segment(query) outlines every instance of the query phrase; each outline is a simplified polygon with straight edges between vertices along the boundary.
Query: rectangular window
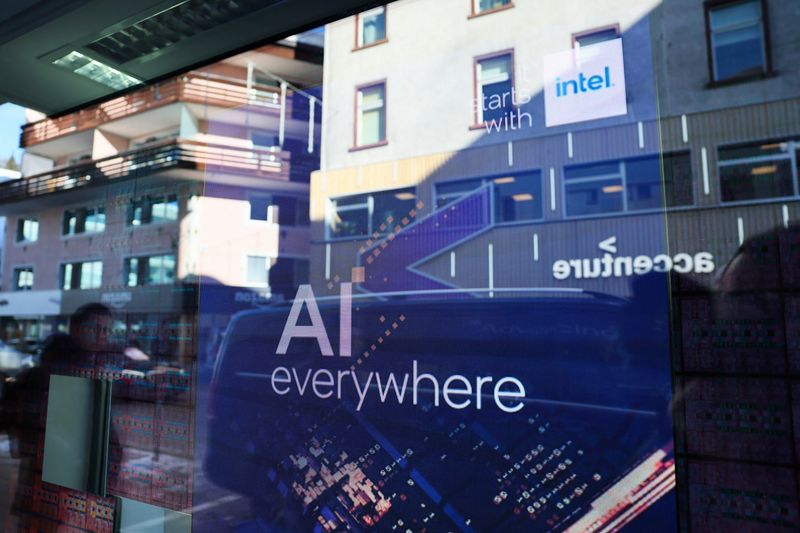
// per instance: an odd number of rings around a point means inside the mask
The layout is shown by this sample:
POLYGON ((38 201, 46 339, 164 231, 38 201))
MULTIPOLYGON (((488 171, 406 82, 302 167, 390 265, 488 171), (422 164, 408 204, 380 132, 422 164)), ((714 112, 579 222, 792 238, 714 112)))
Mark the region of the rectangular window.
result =
POLYGON ((719 148, 719 171, 722 201, 727 202, 787 197, 797 194, 796 184, 797 178, 792 161, 793 153, 800 145, 798 141, 784 141, 780 142, 752 143, 719 148))
POLYGON ((367 236, 375 233, 382 234, 389 233, 393 227, 416 206, 416 195, 413 188, 384 191, 335 199, 331 201, 331 219, 329 223, 329 237, 348 237, 367 236))
POLYGON ((762 74, 769 71, 767 32, 767 21, 765 15, 765 6, 761 0, 742 0, 727 2, 721 5, 707 5, 706 20, 710 67, 713 81, 718 82, 762 74))
POLYGON ((543 219, 542 177, 540 171, 532 171, 519 174, 442 183, 436 185, 436 205, 438 209, 459 199, 485 185, 491 184, 494 201, 494 211, 493 215, 495 223, 537 220, 543 219))
POLYGON ((357 38, 356 47, 358 48, 380 43, 386 41, 386 7, 382 6, 364 12, 357 15, 357 38))
POLYGON ((381 83, 357 89, 356 145, 360 147, 378 144, 386 141, 386 117, 385 84, 381 83))
POLYGON ((61 266, 61 281, 60 285, 63 290, 81 289, 93 289, 100 288, 102 284, 102 261, 93 261, 68 263, 61 266))
POLYGON ((573 34, 573 47, 584 47, 603 42, 619 38, 620 36, 620 30, 618 25, 613 25, 573 34))
POLYGON ((16 291, 28 290, 32 290, 34 283, 34 271, 33 267, 16 267, 13 271, 13 281, 14 285, 13 289, 16 291))
POLYGON ((272 195, 266 195, 264 196, 253 196, 249 198, 250 208, 250 219, 254 220, 267 221, 285 226, 309 226, 309 201, 290 196, 272 195))
POLYGON ((99 207, 97 208, 86 208, 65 210, 62 219, 62 235, 75 235, 85 233, 97 233, 105 230, 106 219, 104 208, 99 207))
POLYGON ((21 218, 17 220, 16 238, 16 242, 35 242, 38 240, 39 222, 37 218, 21 218))
POLYGON ((125 279, 129 287, 171 284, 175 282, 176 276, 176 262, 174 254, 160 254, 162 255, 127 258, 125 261, 125 279))
POLYGON ((265 256, 255 256, 247 255, 246 274, 246 282, 253 285, 266 286, 269 284, 269 278, 270 258, 265 256))
POLYGON ((179 207, 177 195, 165 195, 163 196, 149 196, 132 202, 129 207, 127 220, 127 224, 137 226, 161 222, 178 220, 179 207))
POLYGON ((479 14, 501 9, 507 6, 511 6, 511 0, 471 0, 472 6, 473 14, 479 14))
POLYGON ((483 124, 492 120, 498 120, 514 108, 513 79, 513 56, 510 52, 490 57, 476 59, 475 64, 476 92, 476 124, 483 124))
POLYGON ((664 154, 663 159, 656 155, 619 161, 593 163, 565 168, 565 199, 567 216, 581 216, 630 211, 642 211, 693 204, 693 183, 689 152, 682 152, 674 154, 664 154))

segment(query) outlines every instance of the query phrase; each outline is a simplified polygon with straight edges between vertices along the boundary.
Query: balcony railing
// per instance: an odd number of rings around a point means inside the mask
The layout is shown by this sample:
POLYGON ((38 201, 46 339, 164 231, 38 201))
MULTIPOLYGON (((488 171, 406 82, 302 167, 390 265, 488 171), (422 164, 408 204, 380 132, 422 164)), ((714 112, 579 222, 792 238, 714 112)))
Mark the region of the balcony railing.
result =
MULTIPOLYGON (((249 90, 245 81, 226 77, 190 73, 183 76, 160 83, 85 109, 56 118, 43 119, 23 126, 20 143, 23 148, 64 135, 91 129, 110 121, 177 102, 187 102, 229 108, 245 106, 252 106, 270 112, 279 112, 281 105, 280 90, 270 86, 256 84, 249 90)), ((290 117, 292 98, 287 97, 285 113, 290 117)))
POLYGON ((173 139, 148 145, 112 156, 87 162, 53 169, 47 172, 0 183, 0 204, 27 199, 83 187, 102 185, 114 180, 142 177, 158 171, 180 168, 232 173, 285 181, 289 180, 290 152, 274 149, 250 149, 178 139, 173 139))

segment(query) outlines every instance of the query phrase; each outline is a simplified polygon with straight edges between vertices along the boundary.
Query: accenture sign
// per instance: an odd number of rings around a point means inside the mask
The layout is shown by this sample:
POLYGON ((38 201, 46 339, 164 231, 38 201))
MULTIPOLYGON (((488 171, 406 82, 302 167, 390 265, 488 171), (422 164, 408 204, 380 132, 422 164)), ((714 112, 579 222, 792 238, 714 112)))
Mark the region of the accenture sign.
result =
POLYGON ((680 252, 673 256, 665 254, 629 256, 617 256, 616 237, 611 237, 599 243, 598 247, 606 253, 601 257, 558 260, 553 263, 552 272, 553 277, 558 280, 580 279, 618 278, 647 274, 651 272, 667 272, 674 271, 683 274, 693 273, 702 274, 712 274, 716 268, 713 255, 709 252, 703 251, 693 254, 680 252))

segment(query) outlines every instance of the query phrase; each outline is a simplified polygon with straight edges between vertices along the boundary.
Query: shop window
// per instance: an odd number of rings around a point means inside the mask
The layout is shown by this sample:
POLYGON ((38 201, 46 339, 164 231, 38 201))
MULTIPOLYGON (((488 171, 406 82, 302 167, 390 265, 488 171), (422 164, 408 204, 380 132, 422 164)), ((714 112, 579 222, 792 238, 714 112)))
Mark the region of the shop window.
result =
POLYGON ((32 290, 34 283, 34 267, 16 267, 13 272, 14 291, 32 290))
POLYGON ((513 54, 509 52, 476 59, 475 64, 476 92, 476 111, 475 122, 479 125, 492 120, 500 120, 504 115, 512 110, 514 105, 513 84, 513 54))
POLYGON ((356 48, 359 48, 381 43, 386 41, 386 6, 381 6, 356 15, 357 28, 356 48))
POLYGON ((356 147, 363 147, 377 145, 386 142, 386 118, 385 83, 380 83, 373 85, 359 88, 356 95, 357 103, 356 136, 356 147))
POLYGON ((97 233, 105 230, 106 221, 105 210, 101 207, 96 208, 85 208, 65 210, 62 219, 62 235, 75 235, 85 233, 97 233))
POLYGON ((161 254, 161 255, 127 258, 125 261, 125 276, 128 287, 173 284, 176 279, 176 262, 175 255, 171 254, 161 254))
POLYGON ((413 188, 409 188, 338 198, 331 201, 331 218, 328 225, 330 237, 354 237, 371 235, 376 232, 380 234, 385 234, 415 207, 416 195, 413 188))
POLYGON ((709 49, 709 65, 712 81, 723 82, 769 73, 770 67, 766 6, 763 0, 706 2, 706 24, 707 42, 709 49))
POLYGON ((127 221, 128 225, 138 226, 153 223, 178 220, 179 208, 178 200, 176 195, 166 195, 162 196, 146 197, 135 201, 130 204, 127 221))
POLYGON ((777 142, 751 143, 718 148, 718 162, 722 202, 728 202, 787 197, 796 194, 796 168, 792 163, 792 155, 800 146, 797 141, 781 141, 777 142))
POLYGON ((485 185, 491 185, 494 202, 494 222, 499 223, 538 220, 543 219, 542 177, 540 171, 533 171, 519 174, 441 183, 436 185, 436 203, 437 209, 457 200, 485 185))
POLYGON ((96 260, 97 261, 78 262, 62 264, 60 276, 61 280, 60 285, 63 290, 82 289, 93 289, 100 288, 102 284, 102 274, 103 266, 102 261, 96 260))
POLYGON ((29 243, 38 241, 39 221, 35 218, 21 218, 17 220, 16 237, 16 242, 22 242, 29 243))

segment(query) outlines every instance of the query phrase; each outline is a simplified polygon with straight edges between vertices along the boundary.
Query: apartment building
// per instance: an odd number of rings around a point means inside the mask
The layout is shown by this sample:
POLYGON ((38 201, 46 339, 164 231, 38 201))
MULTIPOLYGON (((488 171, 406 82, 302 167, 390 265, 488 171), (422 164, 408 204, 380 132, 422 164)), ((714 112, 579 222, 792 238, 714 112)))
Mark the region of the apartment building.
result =
POLYGON ((322 48, 310 37, 287 39, 66 115, 33 121, 23 126, 21 145, 26 149, 22 180, 0 184, 0 212, 8 218, 2 300, 7 302, 0 311, 6 329, 18 335, 42 338, 64 326, 70 314, 86 302, 101 302, 119 313, 114 335, 163 358, 196 354, 195 319, 201 306, 204 312, 200 331, 217 328, 215 311, 227 313, 281 297, 308 277, 308 185, 310 172, 319 166, 319 95, 312 90, 321 80, 322 48))
POLYGON ((437 294, 456 288, 480 298, 565 292, 628 298, 670 329, 679 526, 683 530, 736 530, 765 525, 799 528, 796 402, 797 341, 797 221, 800 214, 800 103, 797 30, 800 13, 792 3, 767 0, 600 1, 587 3, 461 0, 403 0, 327 25, 325 46, 322 168, 311 181, 311 281, 316 294, 338 295, 340 282, 352 280, 360 292, 401 296, 412 290, 437 294), (756 254, 753 264, 741 259, 756 254))
MULTIPOLYGON (((415 274, 404 288, 576 287, 628 296, 638 272, 675 271, 699 284, 709 284, 746 238, 797 219, 797 72, 793 30, 798 12, 783 2, 642 2, 602 1, 586 6, 558 3, 407 0, 328 25, 326 33, 325 93, 322 171, 312 179, 312 280, 323 290, 333 276, 347 277, 353 265, 366 265, 375 243, 386 237, 410 211, 418 222, 483 186, 493 206, 470 232, 425 253, 403 251, 415 274), (600 119, 587 112, 568 123, 548 124, 559 117, 553 78, 546 78, 545 63, 566 52, 576 59, 614 41, 620 42, 625 87, 623 112, 600 119), (605 252, 613 255, 607 266, 598 262, 605 252)), ((563 78, 564 96, 581 97, 592 89, 563 78)), ((362 290, 380 290, 367 279, 362 290)), ((387 262, 400 252, 382 251, 387 262)))

